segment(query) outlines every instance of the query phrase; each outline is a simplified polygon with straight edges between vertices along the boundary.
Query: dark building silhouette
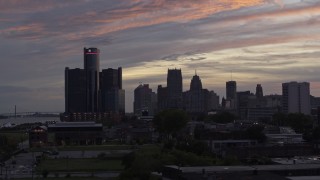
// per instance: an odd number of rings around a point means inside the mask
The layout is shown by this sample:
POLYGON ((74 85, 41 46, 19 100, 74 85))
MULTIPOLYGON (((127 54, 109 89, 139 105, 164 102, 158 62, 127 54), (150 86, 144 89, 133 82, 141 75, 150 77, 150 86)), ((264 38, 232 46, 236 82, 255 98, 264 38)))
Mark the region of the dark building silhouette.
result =
POLYGON ((207 103, 209 91, 204 89, 202 89, 202 83, 199 76, 198 75, 194 75, 191 81, 190 86, 190 90, 185 92, 184 93, 184 108, 187 112, 192 113, 203 113, 209 110, 207 106, 209 104, 207 103))
POLYGON ((158 86, 157 93, 158 96, 157 101, 158 107, 158 111, 161 111, 167 109, 182 109, 183 107, 183 95, 182 88, 183 90, 182 80, 182 76, 181 69, 168 69, 167 78, 167 87, 163 87, 160 85, 158 86))
POLYGON ((237 88, 236 81, 230 81, 226 82, 226 108, 235 109, 236 109, 237 104, 236 99, 237 101, 237 88))
POLYGON ((57 123, 48 125, 48 134, 53 138, 50 138, 51 143, 58 146, 63 145, 98 145, 102 144, 102 142, 104 135, 103 129, 103 125, 99 123, 99 124, 92 122, 59 122, 57 123))
POLYGON ((262 84, 257 84, 256 89, 256 97, 258 98, 262 98, 263 96, 263 89, 261 85, 262 84))
POLYGON ((157 108, 153 105, 155 105, 154 98, 155 93, 153 93, 151 88, 149 88, 149 84, 140 84, 134 91, 134 114, 138 116, 139 116, 147 114, 147 115, 152 116, 155 114, 155 109, 157 108))
POLYGON ((220 104, 220 97, 213 91, 209 91, 208 102, 208 110, 215 110, 219 109, 220 105, 219 102, 220 104))
POLYGON ((237 90, 236 81, 230 81, 226 82, 226 99, 234 99, 236 98, 236 94, 237 90))
POLYGON ((65 68, 65 112, 71 113, 80 112, 87 112, 87 108, 86 103, 87 105, 87 98, 86 100, 87 94, 87 87, 86 83, 87 83, 86 77, 86 73, 84 69, 78 69, 80 68, 74 69, 69 69, 70 68, 65 68))
POLYGON ((46 146, 48 141, 48 134, 47 127, 45 126, 37 126, 32 128, 31 128, 28 133, 29 135, 29 147, 39 147, 46 146))
POLYGON ((101 96, 101 111, 104 112, 118 112, 123 113, 125 112, 124 101, 124 91, 122 88, 122 69, 120 66, 118 69, 114 69, 110 68, 102 70, 100 74, 101 96))
POLYGON ((122 89, 122 68, 120 67, 118 69, 114 69, 110 68, 101 70, 103 71, 99 74, 101 74, 102 81, 101 82, 102 89, 110 89, 115 88, 122 89))
POLYGON ((202 83, 200 78, 197 74, 195 75, 194 75, 191 81, 190 86, 190 90, 193 91, 200 91, 202 88, 202 83))
POLYGON ((111 117, 114 119, 119 119, 119 114, 125 114, 125 92, 122 88, 122 68, 114 69, 109 68, 101 71, 100 73, 99 66, 99 56, 100 50, 96 48, 84 48, 84 69, 69 69, 68 66, 65 70, 65 113, 60 117, 64 121, 88 121, 105 119, 111 117))
POLYGON ((157 102, 158 110, 159 112, 164 110, 167 109, 168 99, 167 101, 168 97, 168 92, 167 87, 162 87, 160 84, 157 89, 157 102))
POLYGON ((202 84, 200 77, 197 74, 193 76, 193 77, 190 84, 190 90, 183 93, 184 95, 183 97, 184 101, 183 106, 184 104, 184 108, 187 112, 197 116, 197 115, 209 112, 210 110, 217 109, 219 105, 219 97, 214 91, 210 91, 206 89, 203 89, 202 84))
POLYGON ((86 82, 87 80, 86 87, 86 99, 87 103, 86 104, 87 112, 98 112, 99 110, 99 62, 99 58, 100 50, 96 48, 84 48, 84 69, 86 73, 86 82))
POLYGON ((255 95, 253 94, 249 91, 243 91, 241 92, 237 92, 237 106, 238 114, 241 119, 246 119, 248 115, 248 109, 249 105, 250 97, 252 97, 255 95))
POLYGON ((300 82, 302 83, 294 82, 290 82, 286 83, 282 83, 282 94, 283 98, 282 105, 282 109, 284 113, 302 113, 308 115, 310 115, 311 110, 310 95, 310 83, 308 82, 300 82))
POLYGON ((167 80, 168 101, 168 108, 182 109, 182 91, 183 87, 182 82, 182 76, 181 69, 168 69, 167 80))

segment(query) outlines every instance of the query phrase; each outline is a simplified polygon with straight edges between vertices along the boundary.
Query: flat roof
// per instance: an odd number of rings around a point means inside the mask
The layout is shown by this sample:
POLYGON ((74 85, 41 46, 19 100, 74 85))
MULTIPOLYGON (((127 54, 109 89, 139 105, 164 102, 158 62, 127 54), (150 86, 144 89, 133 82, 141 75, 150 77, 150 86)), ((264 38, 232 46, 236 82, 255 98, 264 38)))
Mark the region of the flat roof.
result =
POLYGON ((52 124, 48 125, 48 128, 53 128, 68 127, 103 127, 103 125, 99 123, 91 122, 57 122, 56 124, 52 124))

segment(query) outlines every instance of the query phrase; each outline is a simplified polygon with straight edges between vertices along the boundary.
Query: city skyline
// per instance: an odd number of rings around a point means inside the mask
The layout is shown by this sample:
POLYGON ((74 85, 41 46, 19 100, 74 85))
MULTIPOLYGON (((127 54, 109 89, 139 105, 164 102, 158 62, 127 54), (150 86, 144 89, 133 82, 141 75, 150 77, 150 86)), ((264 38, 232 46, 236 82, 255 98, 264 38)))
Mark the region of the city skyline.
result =
POLYGON ((64 67, 72 68, 79 67, 83 60, 81 51, 83 47, 96 47, 101 50, 100 67, 123 67, 123 87, 126 91, 126 110, 132 113, 133 91, 140 83, 149 84, 154 92, 158 85, 166 86, 166 77, 167 69, 182 69, 183 85, 183 91, 187 90, 195 69, 200 77, 204 88, 215 91, 221 98, 225 96, 225 82, 232 80, 237 81, 237 91, 249 90, 254 93, 257 84, 262 84, 264 95, 273 94, 281 94, 281 83, 295 81, 302 82, 310 82, 311 95, 320 96, 320 63, 319 59, 320 49, 320 25, 319 21, 320 11, 320 3, 315 0, 300 1, 296 0, 235 0, 225 1, 221 0, 213 1, 207 0, 195 1, 161 0, 148 1, 140 0, 125 0, 120 2, 115 0, 90 2, 85 0, 74 2, 60 2, 53 0, 35 1, 24 0, 20 1, 0 1, 0 53, 2 54, 0 72, 0 113, 12 112, 16 104, 19 111, 64 111, 64 67))

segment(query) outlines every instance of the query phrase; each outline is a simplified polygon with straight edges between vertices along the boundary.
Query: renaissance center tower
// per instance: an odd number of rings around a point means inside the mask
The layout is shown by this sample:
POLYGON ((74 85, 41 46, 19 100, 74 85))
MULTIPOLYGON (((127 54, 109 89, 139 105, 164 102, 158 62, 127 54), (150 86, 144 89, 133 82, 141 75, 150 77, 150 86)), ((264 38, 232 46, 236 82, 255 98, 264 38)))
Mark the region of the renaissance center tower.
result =
POLYGON ((87 112, 98 112, 99 108, 98 106, 99 104, 99 58, 100 50, 96 48, 84 48, 84 68, 86 75, 87 82, 86 87, 86 99, 87 103, 86 104, 86 108, 87 112))

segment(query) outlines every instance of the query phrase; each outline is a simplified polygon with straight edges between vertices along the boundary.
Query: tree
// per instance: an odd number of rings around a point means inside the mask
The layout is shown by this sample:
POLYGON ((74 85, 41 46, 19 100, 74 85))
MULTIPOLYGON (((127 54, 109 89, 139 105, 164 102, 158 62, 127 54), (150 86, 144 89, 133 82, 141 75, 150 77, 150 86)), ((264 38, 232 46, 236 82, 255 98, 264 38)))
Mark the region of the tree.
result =
POLYGON ((149 155, 140 153, 134 153, 127 156, 127 159, 124 159, 123 163, 126 167, 126 169, 120 174, 119 179, 124 179, 122 180, 131 179, 135 179, 146 180, 150 179, 151 173, 153 171, 160 169, 162 166, 161 161, 158 159, 153 158, 149 155), (128 161, 126 162, 124 162, 124 161, 128 161))
POLYGON ((174 109, 169 109, 171 110, 166 110, 161 112, 156 115, 153 122, 155 127, 160 133, 164 133, 168 135, 171 135, 179 131, 180 130, 184 127, 185 127, 188 120, 188 117, 185 111, 174 109))
POLYGON ((312 129, 312 118, 309 116, 305 115, 301 113, 290 113, 292 114, 288 114, 285 124, 291 127, 298 133, 304 133, 312 129))
POLYGON ((42 171, 42 174, 43 178, 47 178, 47 177, 49 173, 49 171, 45 169, 42 171))
POLYGON ((256 140, 261 143, 265 142, 266 141, 266 137, 264 133, 263 134, 264 127, 262 126, 253 126, 249 127, 246 131, 246 135, 248 139, 251 139, 256 140))
POLYGON ((312 119, 310 116, 302 114, 303 113, 292 113, 285 115, 287 114, 281 113, 275 113, 273 116, 273 123, 274 125, 283 126, 288 126, 295 130, 298 133, 308 133, 312 128, 313 124, 312 119))
POLYGON ((125 167, 125 169, 129 169, 132 165, 135 159, 135 154, 136 153, 132 152, 128 154, 123 157, 122 161, 122 165, 126 166, 125 167))
POLYGON ((195 153, 195 154, 200 155, 209 154, 210 150, 207 143, 197 140, 190 140, 188 141, 184 141, 178 142, 178 143, 175 148, 183 151, 195 153))
POLYGON ((287 117, 286 114, 285 114, 281 112, 276 112, 278 113, 273 114, 272 119, 272 124, 278 126, 283 126, 285 121, 286 121, 287 117))
POLYGON ((234 114, 227 112, 220 112, 222 113, 212 114, 214 115, 209 115, 206 120, 209 121, 211 121, 217 123, 225 124, 233 122, 235 119, 236 118, 234 114))

